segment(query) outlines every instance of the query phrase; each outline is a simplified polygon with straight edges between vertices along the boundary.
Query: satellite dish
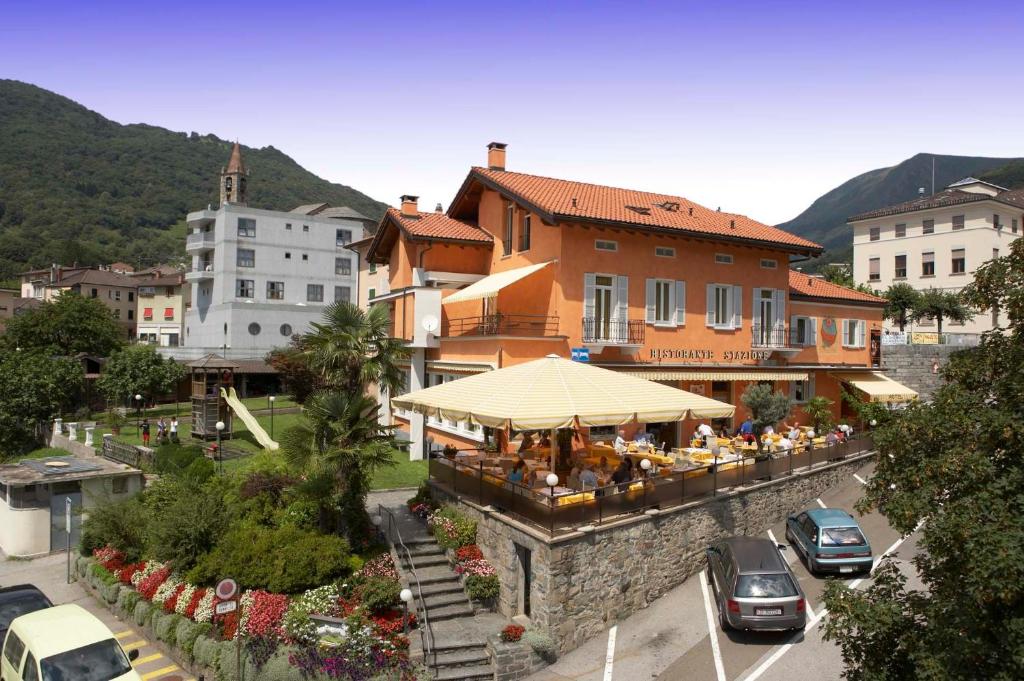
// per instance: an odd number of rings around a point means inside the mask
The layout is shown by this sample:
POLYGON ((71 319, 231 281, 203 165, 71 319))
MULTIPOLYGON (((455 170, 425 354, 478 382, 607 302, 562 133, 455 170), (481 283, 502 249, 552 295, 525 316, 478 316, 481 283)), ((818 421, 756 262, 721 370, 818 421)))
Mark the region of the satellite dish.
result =
POLYGON ((437 330, 439 325, 439 321, 436 316, 432 315, 427 315, 422 318, 421 324, 424 330, 426 330, 429 334, 437 330))

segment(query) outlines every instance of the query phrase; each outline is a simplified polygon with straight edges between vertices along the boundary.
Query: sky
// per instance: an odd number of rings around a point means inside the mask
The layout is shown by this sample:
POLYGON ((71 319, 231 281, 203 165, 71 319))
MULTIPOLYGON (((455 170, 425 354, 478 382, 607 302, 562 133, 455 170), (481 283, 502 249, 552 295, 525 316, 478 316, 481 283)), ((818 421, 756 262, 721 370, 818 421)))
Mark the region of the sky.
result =
POLYGON ((448 206, 471 165, 485 165, 487 142, 506 142, 508 170, 673 194, 773 224, 793 218, 817 197, 859 173, 897 163, 919 152, 1024 157, 1024 3, 998 0, 972 5, 959 2, 616 2, 271 2, 259 1, 145 3, 5 0, 0 21, 0 75, 51 89, 121 123, 143 122, 180 131, 210 133, 254 147, 275 146, 314 173, 396 206, 400 194, 418 194, 421 207, 448 206))

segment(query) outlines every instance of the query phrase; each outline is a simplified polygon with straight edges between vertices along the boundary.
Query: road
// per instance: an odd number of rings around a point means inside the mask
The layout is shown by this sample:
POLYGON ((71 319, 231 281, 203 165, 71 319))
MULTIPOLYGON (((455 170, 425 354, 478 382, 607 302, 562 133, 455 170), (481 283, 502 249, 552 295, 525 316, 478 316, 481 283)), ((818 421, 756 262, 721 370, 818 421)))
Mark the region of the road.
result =
MULTIPOLYGON (((838 646, 821 638, 821 624, 826 615, 822 601, 826 579, 810 575, 800 555, 785 541, 785 524, 782 520, 769 529, 773 538, 788 548, 782 551, 800 582, 808 600, 808 624, 800 634, 777 633, 721 632, 713 594, 703 573, 693 576, 646 609, 618 623, 608 634, 590 641, 533 677, 530 681, 638 681, 644 679, 659 681, 709 680, 714 681, 772 681, 797 678, 812 678, 824 681, 841 679, 843 664, 838 646)), ((909 588, 922 588, 908 561, 917 552, 916 535, 903 539, 879 513, 856 516, 877 557, 889 549, 900 561, 901 569, 910 577, 909 588)), ((807 508, 821 505, 853 511, 853 504, 862 496, 863 482, 872 475, 873 463, 868 462, 844 483, 818 498, 807 500, 807 508)), ((866 579, 846 580, 854 588, 866 586, 866 579)))
POLYGON ((66 558, 64 554, 55 554, 31 560, 3 560, 0 564, 0 587, 26 583, 34 584, 44 592, 54 604, 76 603, 95 615, 104 622, 127 651, 138 649, 139 655, 132 665, 144 681, 195 681, 193 677, 185 672, 171 659, 166 656, 146 639, 135 625, 121 620, 100 604, 76 582, 69 585, 66 581, 66 558))

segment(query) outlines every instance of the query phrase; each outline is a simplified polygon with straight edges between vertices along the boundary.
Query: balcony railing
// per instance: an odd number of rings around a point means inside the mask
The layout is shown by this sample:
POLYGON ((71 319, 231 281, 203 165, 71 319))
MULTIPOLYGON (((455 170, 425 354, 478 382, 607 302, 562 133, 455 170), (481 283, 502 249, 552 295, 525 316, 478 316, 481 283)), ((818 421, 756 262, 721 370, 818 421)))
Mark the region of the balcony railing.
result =
POLYGON ((214 248, 214 234, 211 232, 188 233, 186 240, 186 252, 193 253, 205 250, 209 250, 214 248))
POLYGON ((627 345, 643 345, 645 337, 645 324, 643 320, 610 320, 588 317, 583 317, 582 322, 582 342, 586 344, 627 345))
POLYGON ((815 336, 811 328, 804 328, 802 335, 795 328, 787 328, 782 325, 767 326, 754 324, 752 328, 752 347, 769 348, 797 349, 816 345, 815 336))
POLYGON ((446 336, 496 336, 541 337, 557 335, 559 318, 555 316, 537 315, 527 315, 497 313, 489 315, 452 319, 448 320, 446 336))

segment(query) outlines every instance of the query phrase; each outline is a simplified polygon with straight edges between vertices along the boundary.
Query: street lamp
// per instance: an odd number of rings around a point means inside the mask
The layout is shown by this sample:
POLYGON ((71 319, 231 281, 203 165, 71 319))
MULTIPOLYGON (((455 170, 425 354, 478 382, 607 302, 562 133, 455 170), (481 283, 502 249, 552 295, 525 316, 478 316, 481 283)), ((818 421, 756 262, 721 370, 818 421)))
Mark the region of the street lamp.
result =
POLYGON ((870 425, 872 428, 876 426, 877 426, 877 420, 875 419, 871 419, 870 421, 870 425))
POLYGON ((382 523, 382 519, 380 515, 371 515, 371 521, 374 526, 376 535, 378 541, 380 541, 382 535, 381 528, 382 523))
POLYGON ((408 633, 408 615, 409 603, 412 601, 413 595, 410 589, 406 588, 401 590, 400 595, 400 599, 403 603, 404 608, 403 627, 403 632, 406 636, 408 633))
POLYGON ((137 438, 141 438, 141 419, 142 399, 142 395, 137 393, 134 397, 136 401, 137 405, 137 438))
POLYGON ((222 421, 217 421, 215 425, 216 433, 217 454, 219 461, 219 467, 220 473, 223 473, 223 462, 224 458, 221 449, 221 433, 225 427, 225 423, 222 421))
POLYGON ((553 472, 548 474, 546 478, 546 482, 549 486, 551 490, 551 495, 552 505, 554 505, 555 492, 554 491, 555 486, 558 484, 559 480, 558 476, 553 472))
POLYGON ((274 395, 270 395, 268 398, 270 406, 270 434, 272 440, 274 436, 274 403, 276 399, 274 395))
POLYGON ((640 466, 643 470, 645 479, 647 478, 652 467, 652 464, 650 460, 645 458, 640 461, 640 466))

